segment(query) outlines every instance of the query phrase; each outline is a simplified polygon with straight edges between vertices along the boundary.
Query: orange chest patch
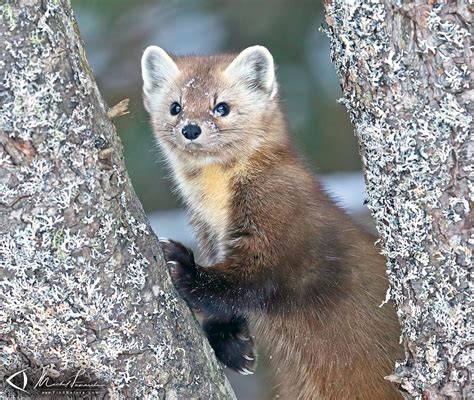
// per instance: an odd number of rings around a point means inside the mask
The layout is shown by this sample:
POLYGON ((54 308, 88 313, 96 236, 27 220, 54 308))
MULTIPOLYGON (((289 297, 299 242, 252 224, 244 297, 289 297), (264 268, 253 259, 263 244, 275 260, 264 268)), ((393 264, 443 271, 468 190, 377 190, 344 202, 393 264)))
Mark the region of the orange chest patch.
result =
POLYGON ((230 222, 231 212, 232 180, 244 169, 240 166, 228 168, 218 165, 210 165, 204 167, 196 174, 191 177, 178 174, 178 180, 181 191, 187 203, 193 211, 198 213, 200 217, 204 220, 217 235, 220 239, 224 238, 230 222))
POLYGON ((231 212, 230 208, 231 198, 231 182, 232 174, 228 171, 219 166, 211 165, 204 168, 198 178, 198 187, 202 197, 202 201, 201 208, 204 218, 219 235, 223 235, 228 225, 231 212))

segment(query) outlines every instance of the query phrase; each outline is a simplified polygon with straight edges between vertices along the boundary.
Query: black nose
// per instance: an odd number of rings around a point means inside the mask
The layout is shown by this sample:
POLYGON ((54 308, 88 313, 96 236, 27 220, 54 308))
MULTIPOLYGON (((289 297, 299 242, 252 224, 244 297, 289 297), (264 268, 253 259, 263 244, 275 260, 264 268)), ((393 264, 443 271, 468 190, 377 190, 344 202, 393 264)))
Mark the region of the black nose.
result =
POLYGON ((182 128, 182 134, 189 140, 195 140, 201 133, 201 129, 198 125, 192 124, 188 124, 182 128))

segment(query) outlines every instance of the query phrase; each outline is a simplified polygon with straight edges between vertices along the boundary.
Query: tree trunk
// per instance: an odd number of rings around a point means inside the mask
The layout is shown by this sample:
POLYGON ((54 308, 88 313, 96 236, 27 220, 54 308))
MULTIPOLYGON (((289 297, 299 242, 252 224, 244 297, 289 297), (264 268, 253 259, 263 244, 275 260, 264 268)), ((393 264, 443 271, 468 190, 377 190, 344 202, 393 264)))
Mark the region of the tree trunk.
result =
MULTIPOLYGON (((189 309, 177 295, 164 264, 161 249, 130 183, 124 164, 121 145, 88 65, 69 0, 18 0, 5 2, 0 7, 0 187, 0 254, 1 276, 0 309, 2 360, 1 371, 4 379, 25 368, 28 384, 25 389, 31 397, 38 398, 41 392, 33 387, 41 373, 61 381, 78 372, 89 374, 93 382, 105 385, 103 398, 198 398, 213 399, 234 398, 232 391, 206 340, 189 309)), ((0 398, 13 398, 25 393, 13 389, 6 382, 0 389, 0 398)), ((22 387, 23 380, 20 373, 16 385, 22 387)))
POLYGON ((344 97, 341 101, 348 109, 358 138, 366 177, 368 205, 375 219, 384 253, 388 261, 388 274, 391 282, 390 295, 397 305, 407 357, 397 365, 391 379, 412 397, 433 399, 454 398, 468 398, 471 387, 472 366, 469 354, 469 317, 468 268, 471 256, 469 237, 472 232, 472 182, 468 176, 472 171, 472 153, 468 154, 468 147, 473 145, 470 133, 473 93, 469 88, 471 65, 470 37, 468 27, 471 16, 467 1, 461 0, 438 5, 384 0, 380 2, 356 1, 330 1, 325 4, 332 59, 340 76, 344 97))

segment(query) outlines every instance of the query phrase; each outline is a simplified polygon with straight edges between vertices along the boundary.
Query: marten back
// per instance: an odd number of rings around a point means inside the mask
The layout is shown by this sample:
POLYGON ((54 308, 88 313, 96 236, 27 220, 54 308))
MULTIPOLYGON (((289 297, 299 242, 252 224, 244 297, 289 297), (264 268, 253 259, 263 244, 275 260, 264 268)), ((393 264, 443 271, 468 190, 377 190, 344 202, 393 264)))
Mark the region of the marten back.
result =
MULTIPOLYGON (((234 179, 231 207, 233 216, 230 231, 245 228, 245 234, 261 236, 271 246, 265 246, 265 259, 260 267, 267 276, 258 278, 264 281, 275 280, 275 274, 282 274, 277 280, 285 280, 285 286, 272 297, 264 311, 251 316, 253 331, 270 359, 279 383, 277 392, 285 399, 344 398, 377 399, 401 398, 398 392, 382 378, 391 373, 396 358, 403 356, 399 344, 399 327, 393 308, 388 304, 380 308, 388 286, 385 274, 385 260, 374 247, 375 238, 361 231, 344 212, 334 205, 308 170, 293 152, 284 148, 270 152, 271 158, 260 154, 250 161, 247 172, 234 179), (253 224, 246 222, 246 217, 251 211, 253 224), (267 264, 278 267, 266 268, 267 264)), ((260 256, 259 249, 244 248, 243 253, 260 256)), ((251 270, 242 268, 242 274, 253 274, 251 270)))
POLYGON ((385 275, 385 260, 374 247, 374 238, 360 230, 340 208, 328 197, 294 150, 289 139, 287 126, 280 108, 272 56, 264 47, 254 46, 237 55, 172 58, 157 46, 147 49, 142 60, 145 100, 159 144, 173 172, 177 186, 190 213, 199 243, 207 258, 208 267, 197 266, 191 251, 177 242, 164 240, 163 247, 175 286, 192 307, 199 309, 206 315, 203 327, 218 358, 228 366, 244 374, 251 373, 255 367, 254 338, 265 350, 278 382, 276 392, 284 399, 400 399, 398 392, 382 378, 390 374, 396 359, 403 356, 398 341, 399 329, 393 307, 388 304, 381 307, 388 285, 385 275))

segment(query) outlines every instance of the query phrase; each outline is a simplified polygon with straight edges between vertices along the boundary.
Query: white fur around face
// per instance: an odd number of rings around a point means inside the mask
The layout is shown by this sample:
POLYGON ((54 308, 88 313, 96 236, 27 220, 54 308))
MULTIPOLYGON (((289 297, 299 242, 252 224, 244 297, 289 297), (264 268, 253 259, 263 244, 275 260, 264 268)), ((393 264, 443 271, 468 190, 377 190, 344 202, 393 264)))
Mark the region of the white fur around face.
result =
POLYGON ((262 46, 257 45, 245 49, 237 56, 225 70, 224 73, 229 79, 246 84, 252 89, 261 89, 270 96, 270 98, 274 97, 277 92, 277 85, 275 77, 275 70, 273 58, 269 50, 262 46))
POLYGON ((167 83, 176 78, 179 73, 179 70, 176 64, 166 52, 161 48, 157 46, 149 46, 145 51, 142 57, 141 62, 142 72, 145 107, 150 113, 153 109, 153 104, 157 104, 157 98, 160 92, 167 83))

